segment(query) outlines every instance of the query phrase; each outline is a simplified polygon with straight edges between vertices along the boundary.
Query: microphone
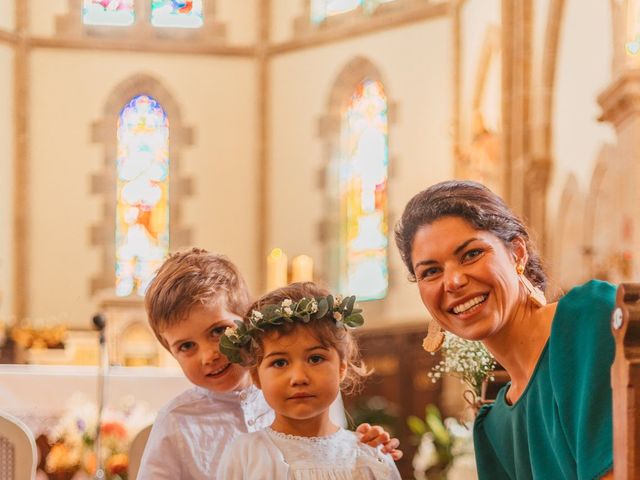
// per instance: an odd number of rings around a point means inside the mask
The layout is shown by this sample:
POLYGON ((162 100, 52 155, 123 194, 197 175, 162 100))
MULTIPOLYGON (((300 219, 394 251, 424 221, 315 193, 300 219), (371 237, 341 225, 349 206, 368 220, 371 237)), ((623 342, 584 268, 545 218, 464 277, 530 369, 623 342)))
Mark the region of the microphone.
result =
POLYGON ((104 314, 100 312, 95 314, 92 318, 92 322, 93 324, 95 329, 99 331, 103 331, 106 325, 106 318, 104 314))
POLYGON ((101 433, 102 415, 104 407, 106 384, 106 376, 109 365, 108 354, 106 346, 105 337, 106 318, 103 313, 99 312, 92 317, 92 323, 94 327, 99 333, 99 354, 98 377, 97 390, 98 412, 96 435, 94 444, 96 459, 96 471, 93 478, 97 480, 104 480, 106 476, 104 468, 101 447, 101 433))

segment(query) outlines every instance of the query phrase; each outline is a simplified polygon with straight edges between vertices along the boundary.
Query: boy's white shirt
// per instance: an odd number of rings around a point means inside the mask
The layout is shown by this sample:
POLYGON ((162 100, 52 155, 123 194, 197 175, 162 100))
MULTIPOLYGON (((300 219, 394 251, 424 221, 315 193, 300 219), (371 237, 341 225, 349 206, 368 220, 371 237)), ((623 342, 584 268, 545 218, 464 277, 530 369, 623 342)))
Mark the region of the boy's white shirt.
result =
MULTIPOLYGON (((179 395, 160 410, 152 428, 140 465, 138 480, 176 480, 180 479, 215 480, 219 462, 226 446, 230 444, 235 437, 242 433, 257 431, 270 425, 274 419, 273 411, 266 402, 260 390, 252 385, 240 391, 220 393, 210 391, 200 387, 193 387, 179 395)), ((339 395, 331 407, 331 418, 336 424, 344 426, 346 422, 341 398, 339 395)))

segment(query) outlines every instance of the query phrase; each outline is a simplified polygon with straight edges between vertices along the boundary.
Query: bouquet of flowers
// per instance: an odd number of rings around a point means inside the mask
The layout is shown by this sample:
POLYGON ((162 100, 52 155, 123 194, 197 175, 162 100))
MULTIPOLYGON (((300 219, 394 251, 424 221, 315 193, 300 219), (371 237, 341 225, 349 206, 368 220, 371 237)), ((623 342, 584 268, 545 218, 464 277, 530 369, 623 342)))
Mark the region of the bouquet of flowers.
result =
POLYGON ((413 458, 412 463, 416 480, 436 480, 458 478, 469 480, 475 471, 475 463, 472 436, 471 424, 462 424, 454 418, 446 418, 443 422, 438 408, 431 404, 426 406, 424 419, 414 416, 410 416, 407 421, 408 426, 419 440, 419 447, 413 458))
MULTIPOLYGON (((75 395, 71 400, 68 408, 58 422, 51 430, 48 436, 53 445, 45 461, 45 468, 48 473, 56 475, 65 474, 69 476, 78 471, 94 476, 96 469, 95 442, 97 430, 97 405, 87 401, 82 395, 75 395)), ((123 399, 117 407, 105 409, 100 427, 101 453, 103 460, 107 480, 127 480, 127 474, 129 445, 136 433, 153 422, 154 417, 143 404, 137 403, 131 396, 123 399)))
POLYGON ((446 332, 444 342, 441 350, 443 359, 427 374, 434 384, 444 373, 460 379, 462 383, 467 385, 470 398, 465 395, 465 399, 475 408, 481 395, 482 384, 484 380, 494 381, 493 373, 496 367, 496 361, 481 342, 466 340, 446 332))

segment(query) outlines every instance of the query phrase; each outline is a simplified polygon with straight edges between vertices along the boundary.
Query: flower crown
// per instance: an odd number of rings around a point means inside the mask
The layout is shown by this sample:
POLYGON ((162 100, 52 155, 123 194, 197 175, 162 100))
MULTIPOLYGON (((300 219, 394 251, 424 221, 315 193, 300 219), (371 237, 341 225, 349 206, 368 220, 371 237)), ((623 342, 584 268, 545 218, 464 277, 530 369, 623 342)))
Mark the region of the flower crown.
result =
POLYGON ((235 321, 236 327, 228 327, 220 339, 219 350, 233 363, 243 364, 242 350, 249 351, 255 342, 254 336, 259 332, 264 332, 266 328, 296 322, 307 324, 312 321, 330 315, 338 328, 356 328, 364 324, 364 319, 359 308, 355 308, 355 296, 349 296, 344 298, 329 296, 313 298, 305 297, 296 302, 286 298, 279 304, 270 304, 259 310, 252 310, 247 322, 235 321))

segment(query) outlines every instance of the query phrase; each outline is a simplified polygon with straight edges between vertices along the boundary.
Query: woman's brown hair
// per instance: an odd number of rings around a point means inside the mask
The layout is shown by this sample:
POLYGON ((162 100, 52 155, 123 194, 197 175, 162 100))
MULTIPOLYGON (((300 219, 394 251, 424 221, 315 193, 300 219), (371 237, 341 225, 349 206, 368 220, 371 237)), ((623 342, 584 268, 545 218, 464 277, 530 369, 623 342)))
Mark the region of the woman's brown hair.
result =
POLYGON ((529 257, 524 272, 525 276, 536 286, 544 291, 547 283, 547 276, 543 268, 542 262, 525 225, 509 208, 501 198, 479 182, 452 180, 436 184, 417 194, 408 203, 395 229, 395 240, 401 256, 410 274, 410 279, 415 282, 415 275, 411 254, 414 239, 417 232, 422 226, 427 225, 447 216, 458 217, 466 221, 476 229, 489 232, 498 237, 510 249, 515 238, 520 237, 524 240, 529 257))

